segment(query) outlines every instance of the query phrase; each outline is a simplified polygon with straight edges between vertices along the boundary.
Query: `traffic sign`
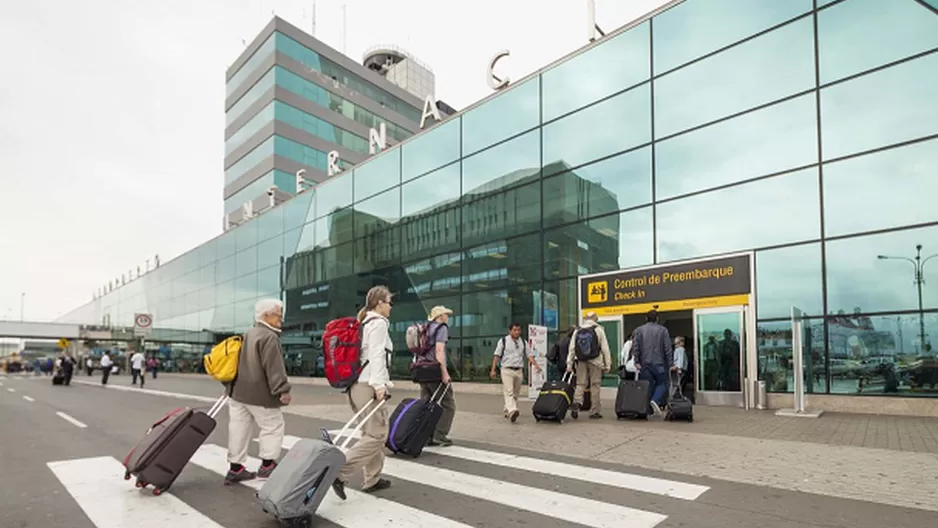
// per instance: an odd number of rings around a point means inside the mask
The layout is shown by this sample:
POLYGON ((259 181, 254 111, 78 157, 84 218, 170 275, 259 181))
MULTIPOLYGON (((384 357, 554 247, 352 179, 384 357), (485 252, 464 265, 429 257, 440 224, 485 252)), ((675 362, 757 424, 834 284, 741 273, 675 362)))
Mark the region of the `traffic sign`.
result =
POLYGON ((64 350, 68 348, 70 344, 69 340, 65 338, 60 338, 57 343, 57 345, 60 349, 64 350))
POLYGON ((147 337, 151 334, 153 320, 151 314, 135 314, 134 325, 134 336, 140 336, 147 337))

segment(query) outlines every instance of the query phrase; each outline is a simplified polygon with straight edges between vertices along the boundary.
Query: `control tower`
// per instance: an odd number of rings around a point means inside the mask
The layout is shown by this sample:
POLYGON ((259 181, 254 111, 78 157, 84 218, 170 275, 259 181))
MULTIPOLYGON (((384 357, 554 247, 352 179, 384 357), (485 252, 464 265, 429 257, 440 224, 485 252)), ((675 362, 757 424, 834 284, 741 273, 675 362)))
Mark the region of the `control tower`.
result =
POLYGON ((423 100, 428 96, 435 100, 435 76, 431 68, 400 47, 392 45, 380 45, 367 49, 363 55, 363 65, 369 69, 378 73, 394 84, 423 100))

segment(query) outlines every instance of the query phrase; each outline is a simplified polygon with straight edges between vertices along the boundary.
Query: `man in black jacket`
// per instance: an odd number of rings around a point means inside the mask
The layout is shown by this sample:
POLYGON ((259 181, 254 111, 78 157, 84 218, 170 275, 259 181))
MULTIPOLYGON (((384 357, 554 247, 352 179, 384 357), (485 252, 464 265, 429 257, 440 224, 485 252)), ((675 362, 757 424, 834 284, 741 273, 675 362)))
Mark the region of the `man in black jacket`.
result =
POLYGON ((577 327, 574 326, 569 328, 559 341, 554 344, 547 356, 548 361, 555 366, 557 379, 561 379, 566 371, 566 362, 567 352, 569 348, 569 343, 577 327))

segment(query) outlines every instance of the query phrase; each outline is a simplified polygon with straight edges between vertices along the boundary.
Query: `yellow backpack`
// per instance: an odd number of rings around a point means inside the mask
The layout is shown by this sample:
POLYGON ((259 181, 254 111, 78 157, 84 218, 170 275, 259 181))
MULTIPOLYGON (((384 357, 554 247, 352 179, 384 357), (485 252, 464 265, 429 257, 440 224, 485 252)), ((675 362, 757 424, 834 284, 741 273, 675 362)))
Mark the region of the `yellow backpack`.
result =
POLYGON ((203 357, 204 370, 213 378, 223 383, 228 383, 234 380, 237 375, 239 358, 243 340, 242 336, 234 336, 226 339, 213 347, 210 353, 203 357))

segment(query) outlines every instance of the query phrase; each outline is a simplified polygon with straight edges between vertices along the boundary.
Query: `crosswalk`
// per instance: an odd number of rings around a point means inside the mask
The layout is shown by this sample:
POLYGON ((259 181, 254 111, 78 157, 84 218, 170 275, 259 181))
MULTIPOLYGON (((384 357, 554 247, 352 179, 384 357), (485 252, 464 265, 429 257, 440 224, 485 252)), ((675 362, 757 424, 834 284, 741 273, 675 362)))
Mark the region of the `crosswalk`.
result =
MULTIPOLYGON (((395 484, 390 490, 376 494, 367 494, 348 488, 346 501, 341 500, 330 490, 316 514, 321 521, 346 528, 401 527, 463 528, 493 524, 466 517, 467 503, 472 511, 500 515, 498 525, 524 524, 538 518, 543 526, 590 526, 600 528, 654 528, 669 517, 663 512, 641 509, 648 495, 679 502, 696 500, 709 490, 708 486, 524 456, 490 450, 452 446, 447 448, 428 448, 420 459, 387 456, 384 472, 395 484), (450 514, 447 505, 458 505, 462 514, 450 514), (413 497, 432 493, 434 500, 417 500, 413 497), (592 493, 597 488, 612 490, 616 493, 592 493)), ((96 528, 116 528, 126 526, 145 528, 230 528, 211 517, 214 511, 203 511, 179 497, 187 493, 172 489, 158 496, 135 489, 133 483, 123 480, 123 465, 111 456, 48 462, 48 467, 96 528)), ((204 482, 204 490, 217 485, 227 470, 227 448, 210 443, 202 446, 191 460, 191 464, 217 475, 219 479, 204 482)), ((231 500, 230 508, 260 508, 255 503, 220 493, 220 500, 231 500)), ((301 438, 287 435, 283 442, 283 448, 289 451, 301 438)), ((264 484, 256 480, 240 483, 253 492, 264 484)), ((254 467, 260 461, 251 457, 247 466, 254 467)))

